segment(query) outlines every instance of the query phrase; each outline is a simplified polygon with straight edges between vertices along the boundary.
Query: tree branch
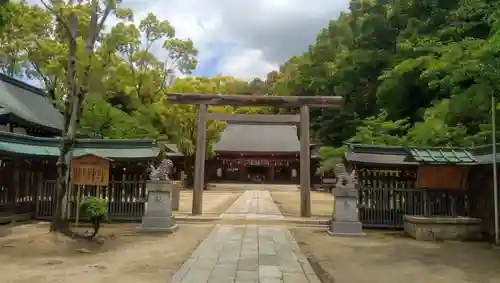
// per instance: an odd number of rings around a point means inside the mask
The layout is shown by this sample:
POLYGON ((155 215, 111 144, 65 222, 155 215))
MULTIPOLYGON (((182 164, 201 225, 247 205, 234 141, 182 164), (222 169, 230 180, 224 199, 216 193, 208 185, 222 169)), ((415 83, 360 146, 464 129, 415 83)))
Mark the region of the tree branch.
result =
MULTIPOLYGON (((40 0, 43 6, 53 14, 56 18, 58 22, 62 24, 64 28, 67 32, 69 34, 71 34, 71 29, 69 25, 59 14, 54 11, 53 7, 52 7, 45 2, 44 0, 40 0)), ((62 7, 61 7, 59 12, 62 14, 63 14, 62 7)))

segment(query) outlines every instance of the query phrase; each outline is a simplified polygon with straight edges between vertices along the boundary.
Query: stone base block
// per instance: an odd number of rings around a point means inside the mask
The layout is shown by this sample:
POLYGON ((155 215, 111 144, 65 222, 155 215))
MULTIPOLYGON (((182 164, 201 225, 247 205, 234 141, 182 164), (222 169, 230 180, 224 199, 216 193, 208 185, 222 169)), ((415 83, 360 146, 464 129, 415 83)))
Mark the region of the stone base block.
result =
POLYGON ((404 218, 404 231, 412 237, 419 241, 451 240, 465 241, 470 240, 479 240, 482 238, 481 227, 481 220, 477 218, 465 217, 434 217, 412 216, 406 215, 404 218))
POLYGON ((331 221, 329 227, 328 234, 332 236, 364 236, 365 234, 363 231, 361 222, 345 222, 331 221))
POLYGON ((178 229, 178 225, 177 225, 174 217, 143 217, 141 226, 139 228, 140 231, 147 232, 173 232, 177 230, 178 229))

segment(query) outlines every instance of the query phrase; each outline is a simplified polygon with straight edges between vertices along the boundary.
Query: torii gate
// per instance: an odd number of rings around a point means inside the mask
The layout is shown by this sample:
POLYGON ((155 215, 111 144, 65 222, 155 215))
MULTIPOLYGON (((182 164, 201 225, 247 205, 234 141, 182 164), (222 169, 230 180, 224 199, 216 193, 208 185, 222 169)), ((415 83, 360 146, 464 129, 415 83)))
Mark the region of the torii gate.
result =
POLYGON ((310 176, 310 126, 309 107, 334 108, 340 108, 343 103, 343 98, 338 96, 323 97, 315 96, 276 96, 254 95, 233 95, 209 94, 168 93, 166 99, 168 103, 175 104, 197 104, 197 134, 196 141, 194 182, 192 208, 192 215, 198 215, 202 214, 203 189, 204 183, 206 124, 207 120, 239 121, 246 122, 265 122, 278 124, 289 123, 300 123, 300 190, 301 198, 300 217, 311 217, 310 176), (207 105, 228 106, 258 106, 281 107, 300 107, 300 115, 279 115, 257 114, 229 114, 207 113, 207 105))

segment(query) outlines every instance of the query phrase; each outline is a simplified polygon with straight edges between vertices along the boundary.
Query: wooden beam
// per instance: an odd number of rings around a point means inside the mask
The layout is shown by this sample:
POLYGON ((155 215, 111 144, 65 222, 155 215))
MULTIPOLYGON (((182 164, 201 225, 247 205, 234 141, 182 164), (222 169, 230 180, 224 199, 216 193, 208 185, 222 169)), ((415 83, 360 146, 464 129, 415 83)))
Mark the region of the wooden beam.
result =
POLYGON ((168 103, 175 104, 200 104, 226 106, 263 106, 286 107, 300 107, 305 105, 311 107, 334 108, 340 108, 343 104, 343 98, 339 96, 277 96, 255 95, 233 95, 211 94, 176 93, 168 93, 166 100, 168 103))
POLYGON ((229 114, 211 113, 207 113, 207 120, 231 121, 238 122, 263 122, 280 124, 291 123, 300 123, 300 115, 279 115, 257 114, 229 114))
POLYGON ((196 145, 194 171, 194 185, 193 189, 192 210, 192 215, 201 215, 202 213, 204 179, 205 159, 205 152, 206 128, 206 124, 207 106, 202 104, 198 105, 197 122, 196 145))
POLYGON ((310 163, 310 139, 309 106, 302 106, 300 110, 300 119, 301 117, 300 126, 300 194, 301 198, 300 207, 300 213, 301 217, 310 217, 311 215, 310 175, 311 168, 310 163))

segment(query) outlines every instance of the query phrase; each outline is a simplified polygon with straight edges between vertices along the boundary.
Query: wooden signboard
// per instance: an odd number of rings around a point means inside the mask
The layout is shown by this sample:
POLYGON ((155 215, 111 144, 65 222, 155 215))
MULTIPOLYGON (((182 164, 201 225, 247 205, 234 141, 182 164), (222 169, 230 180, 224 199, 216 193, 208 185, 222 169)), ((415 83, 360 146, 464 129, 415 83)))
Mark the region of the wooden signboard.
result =
POLYGON ((72 177, 71 179, 73 184, 78 185, 108 186, 109 182, 109 165, 112 160, 102 157, 90 154, 74 158, 72 161, 72 177))
POLYGON ((424 165, 420 167, 418 173, 418 188, 433 189, 463 189, 467 181, 468 173, 468 166, 446 165, 424 165))

